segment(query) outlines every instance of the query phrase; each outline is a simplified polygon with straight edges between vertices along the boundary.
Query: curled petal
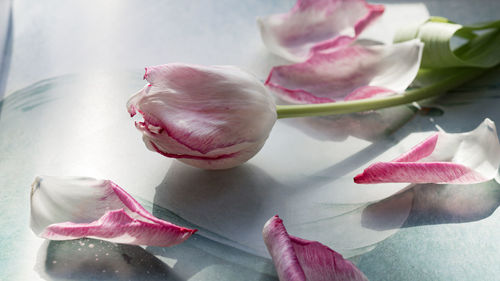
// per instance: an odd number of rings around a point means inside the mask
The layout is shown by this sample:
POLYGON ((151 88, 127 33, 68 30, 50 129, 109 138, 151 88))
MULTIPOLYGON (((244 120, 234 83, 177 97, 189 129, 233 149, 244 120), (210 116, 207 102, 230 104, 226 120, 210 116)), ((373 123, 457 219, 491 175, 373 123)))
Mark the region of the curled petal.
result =
POLYGON ((290 12, 283 14, 277 14, 258 19, 262 40, 269 50, 277 55, 293 61, 303 61, 309 57, 313 51, 328 48, 341 44, 344 39, 348 38, 352 39, 359 35, 369 24, 383 14, 384 10, 384 6, 367 4, 364 0, 298 0, 290 12))
POLYGON ((146 68, 145 79, 150 83, 130 99, 127 105, 129 112, 132 116, 139 112, 145 121, 136 122, 136 126, 143 134, 143 140, 148 148, 165 156, 179 159, 184 162, 200 168, 213 169, 229 168, 245 162, 260 150, 268 136, 277 118, 274 100, 264 85, 255 77, 237 68, 229 66, 204 66, 181 64, 170 64, 146 68))
POLYGON ((367 280, 363 273, 353 264, 334 251, 319 242, 307 240, 289 235, 286 230, 281 219, 276 215, 267 221, 263 229, 263 238, 275 265, 280 281, 298 280, 304 281, 351 280, 367 280))
POLYGON ((179 244, 191 236, 196 230, 184 228, 159 219, 150 214, 132 197, 116 184, 108 180, 100 180, 89 178, 69 178, 45 177, 37 177, 32 186, 31 195, 31 229, 40 237, 52 240, 68 240, 86 237, 100 239, 112 242, 138 245, 169 246, 179 244))
POLYGON ((414 79, 419 68, 423 45, 419 40, 414 40, 392 45, 377 45, 373 46, 353 45, 348 45, 315 53, 310 59, 302 63, 273 67, 265 84, 276 93, 282 99, 292 103, 320 103, 369 98, 380 96, 390 95, 404 91, 414 79))
POLYGON ((497 175, 500 164, 500 146, 494 122, 486 118, 475 130, 467 133, 451 134, 443 132, 438 132, 413 148, 408 152, 389 162, 380 162, 371 165, 353 179, 357 183, 407 182, 414 183, 438 183, 467 184, 484 182, 492 179, 497 175))

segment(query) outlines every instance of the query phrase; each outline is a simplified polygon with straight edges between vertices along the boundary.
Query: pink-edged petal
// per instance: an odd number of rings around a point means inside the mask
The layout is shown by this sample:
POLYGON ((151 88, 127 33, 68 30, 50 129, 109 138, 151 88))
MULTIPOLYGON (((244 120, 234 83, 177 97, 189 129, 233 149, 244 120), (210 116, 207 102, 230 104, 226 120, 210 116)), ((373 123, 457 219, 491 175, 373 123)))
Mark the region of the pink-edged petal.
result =
POLYGON ((294 250, 293 245, 281 219, 276 215, 267 221, 263 229, 263 235, 264 241, 275 265, 280 281, 289 280, 306 280, 305 274, 301 266, 294 250))
POLYGON ((275 265, 280 281, 306 281, 349 280, 367 280, 363 273, 353 264, 331 249, 320 243, 315 241, 311 241, 289 235, 286 230, 281 219, 276 215, 267 221, 263 229, 263 238, 275 265))
POLYGON ((424 23, 429 19, 430 15, 425 4, 420 2, 415 2, 411 3, 407 1, 404 2, 400 1, 398 3, 390 4, 384 4, 385 10, 382 16, 378 18, 375 22, 367 27, 357 39, 360 40, 366 39, 371 40, 375 40, 383 44, 392 44, 394 41, 394 37, 399 30, 406 27, 424 23))
POLYGON ((40 237, 53 240, 68 240, 86 237, 100 239, 113 242, 139 245, 168 246, 179 244, 191 236, 196 230, 189 229, 181 227, 155 217, 147 211, 131 196, 116 184, 108 180, 100 180, 89 178, 37 177, 32 186, 31 197, 31 229, 40 237))
POLYGON ((376 163, 370 166, 361 174, 355 177, 354 180, 357 183, 373 183, 396 182, 427 183, 435 183, 466 184, 483 182, 490 180, 477 172, 469 168, 459 164, 443 162, 420 163, 416 162, 388 162, 384 163, 376 163))
POLYGON ((353 264, 349 261, 344 259, 340 254, 320 243, 315 241, 311 241, 296 237, 290 236, 295 252, 308 280, 328 281, 329 280, 367 280, 363 273, 353 264))
POLYGON ((364 0, 298 0, 290 12, 283 14, 278 14, 265 17, 258 19, 262 40, 268 49, 277 55, 293 61, 303 61, 309 57, 315 48, 320 49, 340 44, 339 38, 354 38, 360 34, 366 27, 384 13, 384 6, 367 4, 364 0))
POLYGON ((266 85, 284 100, 293 103, 320 103, 378 97, 399 93, 404 91, 414 79, 419 69, 423 45, 420 41, 415 40, 392 45, 383 45, 367 46, 352 44, 315 53, 310 59, 302 63, 273 67, 266 81, 266 85))
POLYGON ((451 134, 442 132, 437 133, 428 138, 407 152, 390 162, 381 162, 372 164, 353 179, 357 183, 373 183, 396 182, 423 183, 435 183, 468 184, 484 182, 493 179, 497 175, 500 164, 500 146, 494 122, 487 119, 473 131, 466 133, 451 134))
POLYGON ((358 88, 346 96, 345 95, 344 101, 356 100, 363 99, 386 96, 395 94, 394 93, 394 91, 385 88, 374 86, 366 86, 358 88))
POLYGON ((348 36, 340 36, 332 40, 331 40, 324 42, 318 44, 311 48, 311 55, 314 53, 329 50, 333 50, 333 49, 341 47, 346 46, 355 42, 356 38, 348 36))
POLYGON ((412 148, 411 150, 401 155, 393 160, 392 162, 414 162, 431 155, 435 148, 439 137, 439 133, 436 133, 412 148))
POLYGON ((129 100, 127 107, 130 114, 140 113, 144 120, 136 123, 136 127, 143 133, 143 140, 148 148, 165 156, 175 158, 197 167, 209 169, 220 169, 233 167, 248 160, 260 150, 268 136, 277 118, 274 99, 262 82, 252 75, 235 67, 227 66, 204 66, 173 63, 165 65, 155 66, 146 68, 145 79, 150 83, 129 100))

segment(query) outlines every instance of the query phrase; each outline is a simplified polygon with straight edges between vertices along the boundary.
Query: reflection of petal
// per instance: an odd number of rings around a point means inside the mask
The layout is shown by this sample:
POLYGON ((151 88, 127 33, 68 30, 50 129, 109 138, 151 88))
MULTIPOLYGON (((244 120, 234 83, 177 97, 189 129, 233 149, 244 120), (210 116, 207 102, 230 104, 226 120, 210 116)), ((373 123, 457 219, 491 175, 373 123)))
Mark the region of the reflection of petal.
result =
POLYGON ((264 241, 274 261, 278 275, 281 281, 296 280, 307 280, 311 281, 320 280, 367 280, 363 273, 353 265, 350 261, 346 260, 339 254, 327 247, 316 241, 311 241, 289 235, 284 227, 283 222, 278 216, 273 216, 265 225, 263 231, 264 241))
POLYGON ((109 180, 99 180, 88 178, 73 178, 39 177, 34 181, 31 196, 31 227, 36 234, 44 238, 54 240, 66 240, 86 237, 95 238, 120 243, 143 245, 171 246, 181 243, 191 236, 196 230, 187 229, 156 218, 148 212, 134 199, 121 188, 109 180))
POLYGON ((362 223, 365 227, 376 230, 382 230, 426 225, 469 222, 481 220, 488 217, 497 209, 500 204, 500 185, 494 180, 475 184, 460 185, 454 184, 422 184, 410 185, 404 190, 381 201, 370 204, 362 211, 362 223), (403 225, 397 224, 400 220, 397 216, 407 218, 403 225))
POLYGON ((265 84, 283 99, 293 103, 320 103, 369 98, 377 96, 390 95, 404 91, 414 79, 419 68, 423 44, 417 40, 387 46, 383 45, 370 46, 356 45, 350 45, 316 53, 306 62, 290 65, 279 66, 272 69, 265 84))
MULTIPOLYGON (((363 149, 365 142, 351 137, 348 142, 335 143, 336 150, 331 150, 331 143, 318 141, 310 138, 307 142, 314 151, 307 151, 291 156, 284 151, 280 151, 280 145, 285 142, 292 147, 303 147, 303 134, 297 130, 291 130, 279 121, 277 128, 279 133, 286 129, 287 134, 280 134, 283 138, 271 143, 271 151, 278 152, 278 159, 257 158, 254 165, 249 163, 237 168, 223 171, 206 171, 187 166, 177 162, 171 166, 163 182, 156 189, 154 203, 171 211, 183 219, 200 227, 200 234, 214 240, 260 256, 269 256, 262 241, 262 223, 268 220, 273 214, 279 213, 289 224, 288 228, 290 232, 305 239, 319 241, 340 253, 346 258, 372 250, 375 244, 394 234, 404 222, 411 206, 411 201, 404 205, 393 207, 392 214, 399 212, 400 216, 383 217, 377 216, 364 217, 364 205, 387 197, 404 188, 406 184, 386 184, 382 187, 375 189, 371 186, 360 186, 352 189, 352 179, 358 166, 392 147, 394 142, 383 140, 363 149), (331 157, 338 157, 338 151, 352 151, 359 151, 343 161, 337 159, 335 165, 331 166, 331 157), (304 163, 311 159, 311 155, 319 155, 304 171, 304 166, 296 163, 304 163), (328 151, 327 157, 322 158, 324 151, 328 151), (284 158, 287 165, 281 165, 284 158)), ((180 225, 187 225, 181 222, 171 221, 180 225)))
POLYGON ((441 132, 437 133, 416 146, 410 151, 389 162, 374 163, 354 178, 356 183, 406 182, 419 183, 444 183, 467 184, 487 181, 494 178, 500 165, 500 146, 494 122, 487 119, 477 128, 469 133, 451 134, 441 132))
POLYGON ((450 223, 461 223, 481 220, 488 217, 497 209, 500 204, 500 185, 494 180, 481 183, 468 185, 438 184, 420 184, 415 186, 406 192, 412 192, 414 196, 412 208, 404 227, 450 223))
MULTIPOLYGON (((112 243, 100 240, 88 239, 83 239, 64 241, 50 241, 46 240, 39 249, 37 260, 37 266, 34 268, 43 280, 167 280, 171 281, 186 280, 177 277, 174 272, 172 267, 139 246, 112 243)), ((18 280, 29 280, 27 279, 15 279, 18 280)))
POLYGON ((365 140, 372 141, 385 137, 393 133, 411 119, 418 110, 411 106, 399 106, 367 112, 316 117, 296 118, 285 119, 282 121, 300 130, 309 136, 319 140, 326 140, 339 142, 344 141, 347 137, 352 136, 365 140))
POLYGON ((269 50, 277 55, 281 56, 293 61, 303 61, 310 55, 311 49, 324 49, 338 44, 345 39, 350 39, 360 34, 370 23, 384 13, 384 6, 367 4, 364 0, 349 0, 345 1, 335 0, 298 0, 295 5, 289 13, 273 15, 259 19, 258 21, 260 28, 262 39, 269 50))

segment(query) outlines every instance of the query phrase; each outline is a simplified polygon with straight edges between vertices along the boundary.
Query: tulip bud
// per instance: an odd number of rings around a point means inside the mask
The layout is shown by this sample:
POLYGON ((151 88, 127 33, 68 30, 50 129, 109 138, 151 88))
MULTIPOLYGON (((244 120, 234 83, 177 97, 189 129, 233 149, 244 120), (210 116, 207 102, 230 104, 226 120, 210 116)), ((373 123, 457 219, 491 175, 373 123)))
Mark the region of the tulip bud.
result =
POLYGON ((255 155, 262 147, 270 132, 277 118, 276 107, 273 98, 261 81, 249 73, 232 66, 205 66, 174 63, 146 68, 144 78, 150 83, 128 100, 127 107, 132 117, 139 111, 144 120, 136 123, 136 127, 143 132, 143 139, 148 149, 169 157, 176 158, 187 164, 204 169, 224 169, 233 167, 245 162, 255 155))

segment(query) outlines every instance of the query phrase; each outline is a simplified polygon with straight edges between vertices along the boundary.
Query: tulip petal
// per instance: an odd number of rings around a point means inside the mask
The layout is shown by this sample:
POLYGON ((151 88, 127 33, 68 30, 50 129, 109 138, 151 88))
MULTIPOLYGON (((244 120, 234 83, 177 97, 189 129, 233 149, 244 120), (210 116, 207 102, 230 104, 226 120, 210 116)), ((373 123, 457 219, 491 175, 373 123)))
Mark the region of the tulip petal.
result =
POLYGON ((320 103, 369 98, 394 94, 404 91, 415 78, 419 68, 423 45, 419 40, 414 40, 392 45, 379 45, 373 46, 349 45, 315 53, 310 59, 302 63, 273 67, 265 84, 284 100, 293 103, 320 103))
POLYGON ((140 245, 163 246, 171 246, 181 243, 191 236, 196 230, 180 227, 155 217, 144 209, 140 204, 121 188, 110 180, 98 180, 90 178, 75 178, 37 177, 32 186, 31 197, 31 228, 40 237, 52 240, 68 240, 86 237, 100 239, 112 242, 140 245))
POLYGON ((128 111, 132 116, 139 112, 145 121, 136 122, 136 126, 143 134, 143 140, 148 148, 165 156, 179 159, 184 162, 202 168, 220 169, 231 167, 246 161, 259 151, 267 138, 277 118, 274 100, 264 85, 255 77, 239 69, 229 66, 214 66, 210 67, 181 64, 170 64, 146 68, 145 79, 150 83, 130 99, 127 105, 128 111))
POLYGON ((346 38, 353 38, 359 35, 364 29, 384 12, 384 5, 369 5, 363 0, 298 0, 290 12, 283 14, 272 15, 258 19, 262 40, 269 50, 277 55, 293 61, 303 61, 309 57, 314 50, 328 48, 343 43, 339 42, 346 38))
POLYGON ((408 152, 389 162, 381 162, 370 165, 364 172, 356 176, 353 180, 357 183, 407 182, 414 183, 440 183, 467 184, 484 182, 492 179, 497 175, 500 164, 500 146, 494 122, 487 119, 473 131, 466 133, 452 134, 439 132, 420 143, 408 152))
POLYGON ((307 240, 289 235, 286 230, 281 219, 277 215, 268 220, 264 227, 263 232, 264 241, 273 260, 280 280, 282 281, 297 280, 317 281, 338 280, 367 280, 363 273, 353 264, 334 251, 319 242, 307 240))

